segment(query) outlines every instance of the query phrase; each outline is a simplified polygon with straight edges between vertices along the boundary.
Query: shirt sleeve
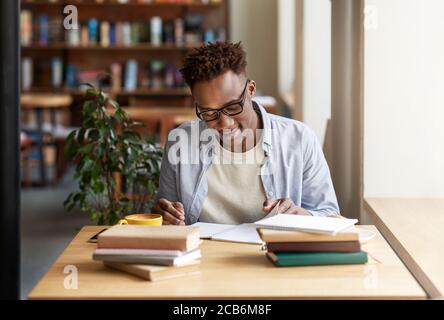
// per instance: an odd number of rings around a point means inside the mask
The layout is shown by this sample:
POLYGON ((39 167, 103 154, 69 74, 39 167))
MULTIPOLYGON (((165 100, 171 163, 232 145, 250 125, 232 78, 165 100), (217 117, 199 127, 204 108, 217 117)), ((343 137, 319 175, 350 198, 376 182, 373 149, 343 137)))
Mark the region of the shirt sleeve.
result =
POLYGON ((166 144, 161 164, 160 174, 159 185, 158 191, 156 195, 155 201, 157 201, 161 198, 164 198, 170 201, 179 201, 176 180, 176 165, 170 163, 168 157, 168 153, 171 146, 172 142, 168 141, 166 144))
POLYGON ((302 191, 302 197, 301 206, 315 216, 326 216, 330 214, 340 214, 340 212, 328 165, 326 161, 318 139, 312 130, 308 128, 305 135, 304 164, 302 191))

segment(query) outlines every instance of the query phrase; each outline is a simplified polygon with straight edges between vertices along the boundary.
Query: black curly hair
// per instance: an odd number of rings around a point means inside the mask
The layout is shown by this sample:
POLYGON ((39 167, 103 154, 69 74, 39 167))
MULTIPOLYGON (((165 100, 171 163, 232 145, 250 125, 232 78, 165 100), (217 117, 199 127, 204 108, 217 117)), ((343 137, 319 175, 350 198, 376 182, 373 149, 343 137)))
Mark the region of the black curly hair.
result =
POLYGON ((224 73, 230 70, 237 74, 245 73, 247 64, 246 59, 246 53, 243 48, 241 42, 233 43, 227 41, 221 42, 209 43, 194 49, 185 57, 183 65, 180 71, 185 81, 191 89, 195 83, 199 81, 211 80, 224 73))

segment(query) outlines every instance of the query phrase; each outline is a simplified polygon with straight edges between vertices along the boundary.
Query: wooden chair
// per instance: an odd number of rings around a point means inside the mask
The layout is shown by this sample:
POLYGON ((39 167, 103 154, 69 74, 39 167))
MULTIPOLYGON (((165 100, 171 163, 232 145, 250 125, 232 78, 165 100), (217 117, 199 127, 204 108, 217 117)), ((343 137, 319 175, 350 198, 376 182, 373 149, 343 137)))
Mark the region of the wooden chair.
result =
POLYGON ((24 132, 20 132, 20 149, 21 165, 23 169, 22 171, 23 173, 23 186, 27 188, 31 187, 32 182, 31 159, 31 151, 32 141, 24 132))
POLYGON ((160 144, 164 146, 167 140, 169 131, 175 127, 187 121, 195 119, 196 117, 194 109, 186 107, 154 107, 133 106, 129 107, 125 107, 124 109, 128 114, 131 119, 145 123, 158 123, 160 144))
POLYGON ((58 94, 36 93, 31 94, 25 93, 21 95, 20 103, 23 113, 32 112, 35 114, 36 128, 23 126, 23 130, 28 133, 36 133, 36 138, 32 145, 37 147, 39 151, 39 157, 40 177, 41 183, 44 187, 47 182, 45 162, 44 151, 44 145, 52 145, 56 147, 56 152, 60 152, 60 145, 65 138, 58 135, 56 135, 57 127, 56 112, 62 109, 69 108, 71 105, 73 100, 70 94, 58 94), (44 121, 44 112, 49 110, 50 122, 50 127, 46 129, 44 121))

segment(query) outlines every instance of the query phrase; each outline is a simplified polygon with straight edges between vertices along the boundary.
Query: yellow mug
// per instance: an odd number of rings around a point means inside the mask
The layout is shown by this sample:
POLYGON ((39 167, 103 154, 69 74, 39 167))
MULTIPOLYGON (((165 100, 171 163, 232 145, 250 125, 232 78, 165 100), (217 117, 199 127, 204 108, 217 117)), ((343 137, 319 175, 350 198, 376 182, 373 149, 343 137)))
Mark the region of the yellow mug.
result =
POLYGON ((121 225, 128 225, 126 224, 135 225, 142 225, 157 226, 161 226, 162 224, 163 219, 162 215, 158 214, 133 214, 127 216, 123 219, 119 220, 118 224, 121 225))

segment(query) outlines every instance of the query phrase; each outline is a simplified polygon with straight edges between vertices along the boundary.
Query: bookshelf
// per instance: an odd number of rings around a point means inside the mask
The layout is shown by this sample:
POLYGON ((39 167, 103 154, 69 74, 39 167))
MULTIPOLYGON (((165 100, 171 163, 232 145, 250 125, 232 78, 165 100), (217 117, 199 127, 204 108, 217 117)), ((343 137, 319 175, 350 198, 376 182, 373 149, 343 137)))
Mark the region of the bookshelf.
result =
POLYGON ((184 50, 186 51, 197 46, 192 45, 186 46, 168 45, 164 45, 156 46, 149 44, 123 45, 104 46, 98 45, 78 45, 78 46, 66 44, 66 43, 61 42, 59 43, 54 43, 46 45, 42 45, 37 43, 30 45, 23 45, 21 49, 26 50, 148 50, 153 51, 176 50, 184 50))
POLYGON ((178 70, 186 53, 205 42, 210 41, 224 40, 229 38, 228 21, 228 0, 81 0, 21 0, 21 22, 22 92, 31 93, 69 93, 73 98, 70 125, 78 125, 81 121, 81 108, 78 107, 83 98, 82 83, 88 82, 101 87, 123 106, 168 107, 191 107, 190 93, 183 81, 178 70), (63 22, 72 11, 63 13, 67 5, 74 5, 77 9, 79 29, 68 30, 63 27, 63 22), (98 75, 110 74, 112 78, 97 80, 98 75))
POLYGON ((104 6, 102 5, 119 7, 126 6, 133 6, 142 7, 146 6, 151 7, 176 7, 180 6, 187 7, 197 7, 206 8, 218 6, 220 5, 219 1, 201 1, 197 0, 183 1, 168 0, 162 1, 148 0, 146 1, 130 0, 126 2, 120 2, 117 0, 90 1, 86 0, 67 0, 63 1, 39 0, 22 0, 21 2, 22 6, 56 6, 73 4, 80 7, 85 7, 104 6))

